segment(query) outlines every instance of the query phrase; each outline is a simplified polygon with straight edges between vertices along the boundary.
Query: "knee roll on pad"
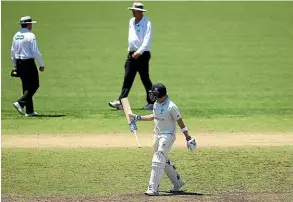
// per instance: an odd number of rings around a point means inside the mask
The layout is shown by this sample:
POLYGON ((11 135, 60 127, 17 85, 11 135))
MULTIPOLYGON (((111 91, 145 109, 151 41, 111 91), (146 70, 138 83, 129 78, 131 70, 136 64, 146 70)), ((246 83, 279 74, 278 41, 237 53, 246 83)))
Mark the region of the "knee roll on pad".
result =
POLYGON ((154 153, 152 161, 152 166, 155 167, 160 167, 164 168, 166 164, 166 158, 164 154, 162 153, 164 152, 158 151, 154 153))

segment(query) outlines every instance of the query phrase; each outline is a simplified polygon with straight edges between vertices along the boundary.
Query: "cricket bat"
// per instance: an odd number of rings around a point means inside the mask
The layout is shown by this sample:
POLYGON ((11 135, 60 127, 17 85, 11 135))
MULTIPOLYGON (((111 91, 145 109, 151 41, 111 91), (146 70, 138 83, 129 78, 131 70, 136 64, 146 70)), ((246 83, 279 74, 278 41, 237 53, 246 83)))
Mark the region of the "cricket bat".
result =
POLYGON ((127 114, 132 114, 132 110, 128 99, 126 96, 126 98, 122 98, 121 101, 123 108, 126 118, 128 124, 129 124, 131 132, 133 132, 135 136, 138 147, 139 148, 141 148, 141 146, 138 136, 137 131, 137 127, 135 121, 131 121, 129 115, 127 114))

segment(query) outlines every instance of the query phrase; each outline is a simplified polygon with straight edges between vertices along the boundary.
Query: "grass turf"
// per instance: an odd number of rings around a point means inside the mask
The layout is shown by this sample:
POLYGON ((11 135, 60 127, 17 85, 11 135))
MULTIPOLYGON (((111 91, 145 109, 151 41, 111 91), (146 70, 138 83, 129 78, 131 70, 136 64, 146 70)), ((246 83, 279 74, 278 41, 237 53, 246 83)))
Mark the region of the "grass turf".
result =
MULTIPOLYGON (((27 196, 60 195, 94 195, 98 196, 137 193, 143 193, 147 187, 149 178, 151 158, 151 149, 139 149, 23 149, 2 149, 2 194, 19 194, 27 196)), ((211 149, 205 148, 198 149, 195 153, 189 153, 184 149, 173 149, 169 157, 175 162, 178 171, 186 182, 185 189, 191 192, 206 194, 213 194, 230 192, 283 193, 292 193, 293 182, 292 173, 293 147, 288 146, 284 147, 260 147, 211 149)), ((161 190, 167 190, 171 187, 171 183, 165 177, 160 186, 161 190)))
MULTIPOLYGON (((185 119, 195 130, 206 131, 292 131, 293 110, 292 61, 293 49, 292 2, 146 2, 147 14, 153 24, 152 58, 150 65, 150 73, 152 81, 165 83, 170 97, 179 107, 185 119), (164 8, 164 16, 160 8, 164 8)), ((97 133, 104 132, 108 133, 128 131, 123 114, 109 109, 107 102, 118 97, 123 79, 123 68, 127 46, 127 24, 131 13, 126 10, 130 2, 22 2, 20 8, 17 2, 2 2, 2 36, 1 40, 2 56, 1 64, 2 81, 1 102, 2 133, 78 133, 82 132, 97 133), (23 120, 11 105, 21 94, 20 80, 8 76, 12 66, 9 55, 12 37, 19 27, 16 23, 20 17, 29 14, 40 22, 33 27, 47 67, 44 73, 40 73, 41 86, 35 97, 35 110, 49 118, 23 120), (66 115, 62 117, 50 117, 50 116, 66 115)), ((132 107, 136 110, 145 104, 145 93, 138 76, 129 96, 132 107)), ((141 126, 142 131, 150 131, 151 125, 141 126)), ((133 111, 139 113, 149 113, 137 110, 133 111)))

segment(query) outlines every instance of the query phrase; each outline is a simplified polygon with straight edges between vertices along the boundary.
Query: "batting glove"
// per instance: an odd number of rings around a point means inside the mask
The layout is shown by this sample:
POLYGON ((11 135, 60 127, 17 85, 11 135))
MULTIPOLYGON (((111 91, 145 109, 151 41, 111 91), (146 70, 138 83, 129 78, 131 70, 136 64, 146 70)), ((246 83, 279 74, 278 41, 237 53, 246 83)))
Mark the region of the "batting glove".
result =
POLYGON ((132 122, 132 121, 136 122, 141 120, 141 116, 139 115, 133 114, 129 114, 130 121, 132 122))
POLYGON ((137 126, 135 122, 133 120, 129 125, 131 133, 132 132, 133 132, 137 130, 137 126))
POLYGON ((188 140, 187 141, 187 147, 192 153, 194 151, 197 146, 197 144, 195 140, 196 139, 190 139, 188 140))

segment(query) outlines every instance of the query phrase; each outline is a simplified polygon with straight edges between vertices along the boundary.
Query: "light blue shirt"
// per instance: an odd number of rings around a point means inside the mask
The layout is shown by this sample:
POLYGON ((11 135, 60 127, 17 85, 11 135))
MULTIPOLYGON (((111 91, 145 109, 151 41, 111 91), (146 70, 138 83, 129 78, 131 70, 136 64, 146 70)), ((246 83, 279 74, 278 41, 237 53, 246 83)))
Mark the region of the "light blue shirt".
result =
POLYGON ((182 118, 178 108, 168 97, 163 103, 161 103, 155 102, 154 104, 153 111, 155 127, 154 130, 155 134, 171 134, 175 135, 176 131, 176 125, 178 120, 182 118))

